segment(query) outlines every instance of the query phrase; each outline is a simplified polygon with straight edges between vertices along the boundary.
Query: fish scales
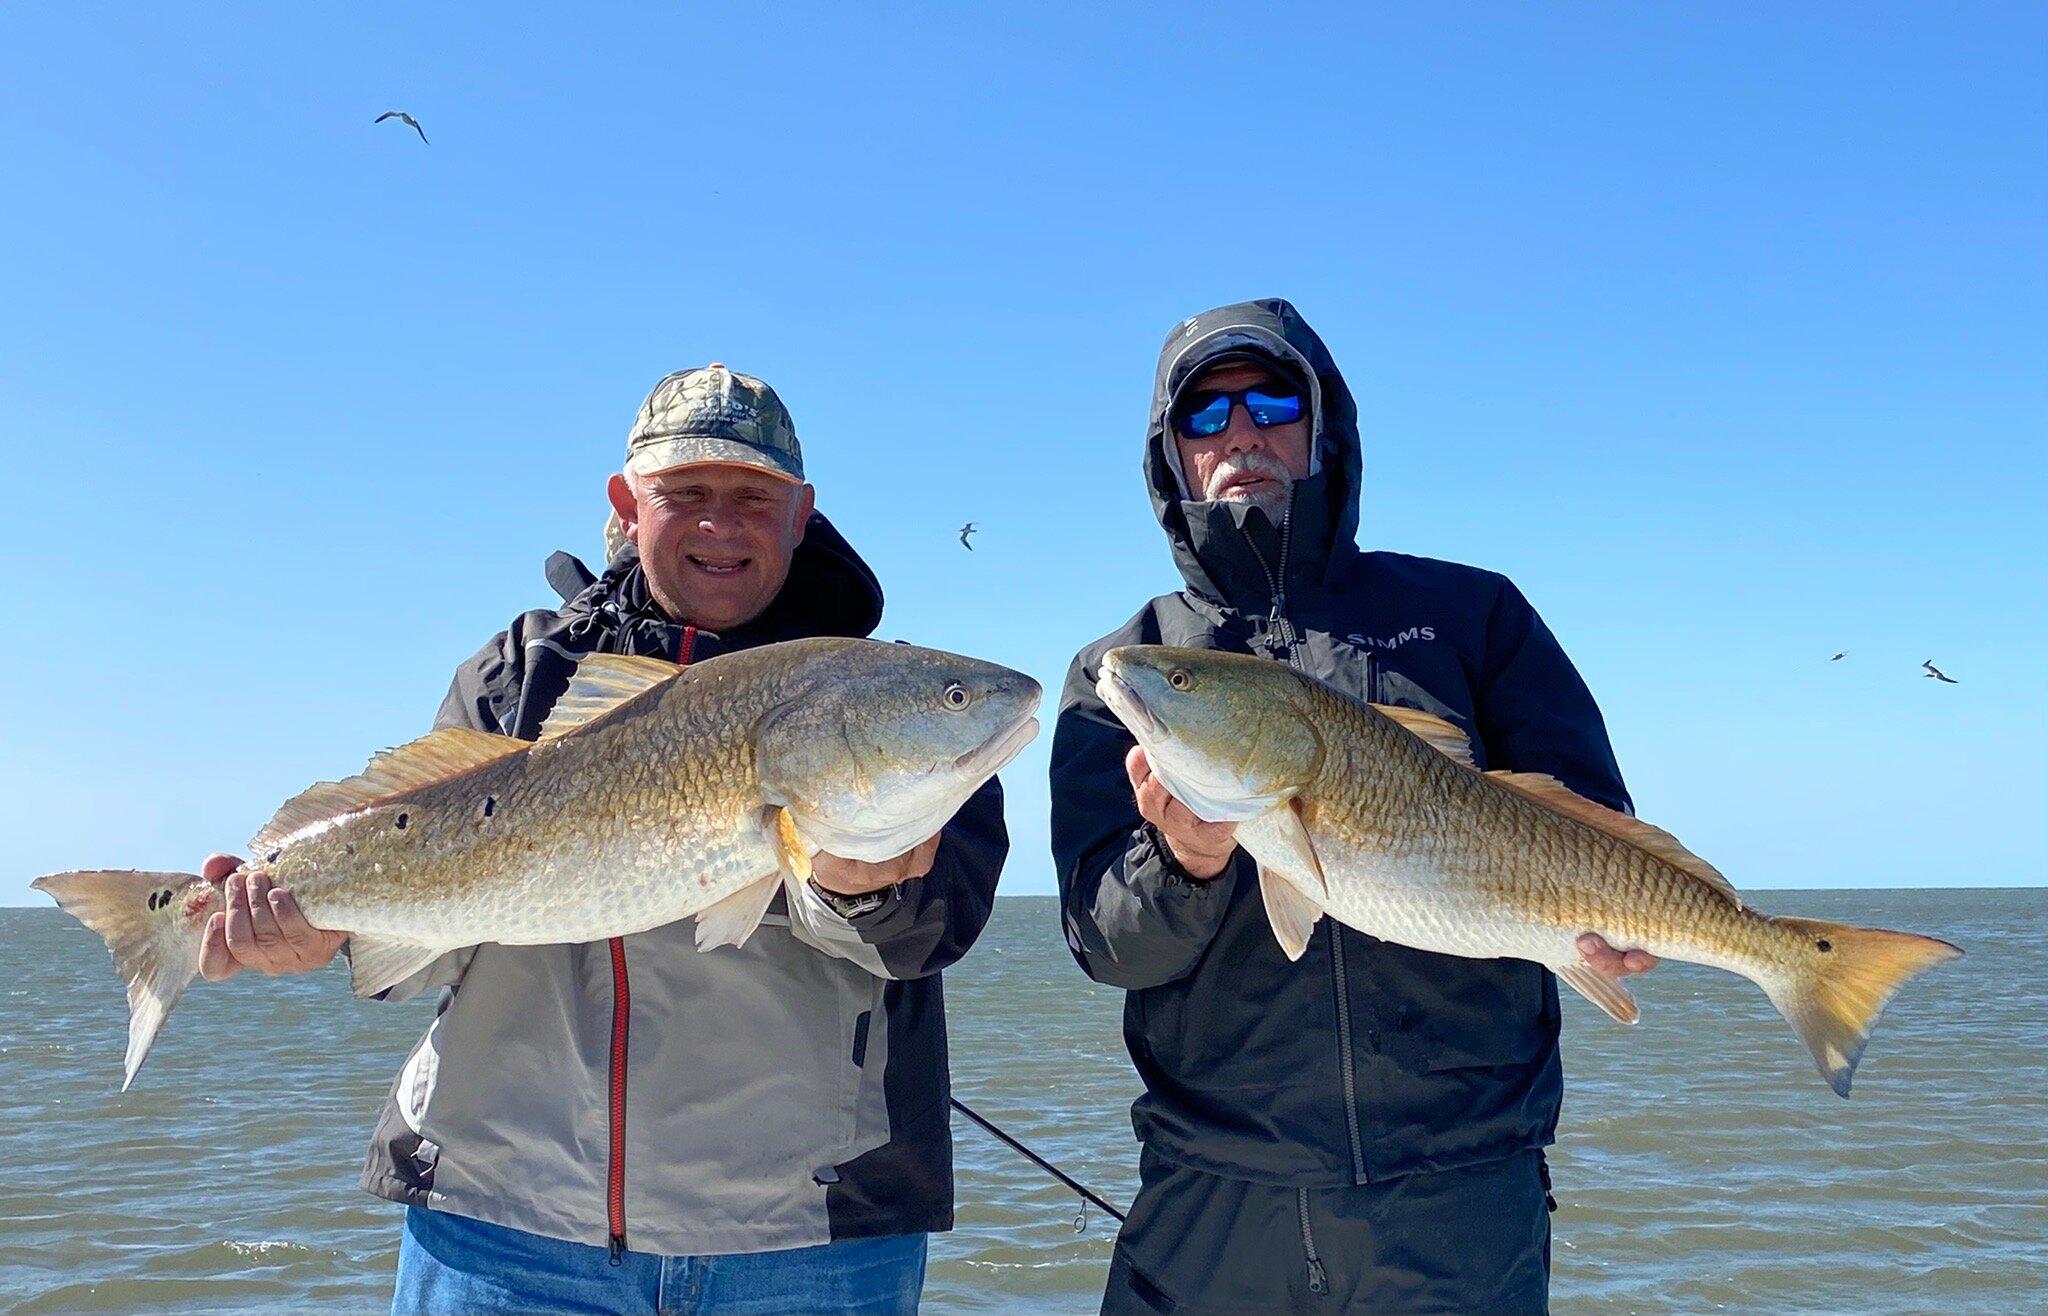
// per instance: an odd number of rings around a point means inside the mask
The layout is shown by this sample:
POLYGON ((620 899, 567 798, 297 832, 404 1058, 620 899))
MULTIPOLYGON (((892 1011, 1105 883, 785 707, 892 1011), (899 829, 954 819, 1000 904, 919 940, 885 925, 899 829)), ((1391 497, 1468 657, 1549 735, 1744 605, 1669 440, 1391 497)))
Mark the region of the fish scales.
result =
POLYGON ((783 695, 771 672, 767 681, 724 681, 716 691, 677 684, 653 697, 654 703, 434 785, 396 803, 377 806, 288 840, 268 866, 316 925, 460 945, 485 939, 514 945, 589 940, 669 923, 711 904, 777 868, 775 852, 748 806, 759 794, 748 727, 783 695))
POLYGON ((1303 798, 1303 822, 1326 868, 1372 872, 1374 881, 1333 884, 1328 912, 1356 928, 1425 949, 1476 957, 1514 956, 1552 965, 1569 962, 1579 934, 1590 927, 1612 929, 1616 943, 1722 966, 1732 950, 1754 953, 1797 938, 1738 906, 1698 878, 1575 818, 1558 814, 1455 762, 1384 716, 1321 685, 1303 684, 1316 723, 1334 730, 1321 773, 1303 798))

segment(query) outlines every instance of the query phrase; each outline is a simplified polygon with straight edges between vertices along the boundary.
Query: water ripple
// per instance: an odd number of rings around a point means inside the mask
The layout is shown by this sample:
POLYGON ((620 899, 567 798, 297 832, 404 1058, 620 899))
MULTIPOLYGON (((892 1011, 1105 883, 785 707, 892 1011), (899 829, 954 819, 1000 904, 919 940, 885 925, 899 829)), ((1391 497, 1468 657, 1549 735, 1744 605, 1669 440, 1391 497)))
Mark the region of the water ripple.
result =
MULTIPOLYGON (((1554 1306, 1559 1313, 1793 1310, 1999 1312, 2040 1308, 2048 1269, 2048 891, 1772 893, 1771 908, 1942 933, 1970 955, 1903 993, 1876 1034, 1851 1103, 1834 1098, 1760 992, 1725 974, 1673 965, 1642 981, 1643 1024, 1626 1030, 1567 1000, 1567 1106, 1552 1161, 1557 1188, 1554 1306)), ((119 993, 98 942, 52 910, 0 910, 0 982, 24 983, 0 1010, 0 1295, 23 1311, 373 1310, 388 1302, 399 1212, 355 1187, 367 1130, 398 1061, 424 1026, 430 1006, 359 1006, 336 975, 211 985, 187 1000, 135 1092, 117 1092, 124 1027, 119 993)), ((1134 1192, 1136 1155, 1127 1109, 1138 1089, 1119 1036, 1122 993, 1086 982, 1065 951, 1050 900, 1002 900, 981 949, 947 978, 956 1090, 966 1100, 1117 1203, 1134 1192)), ((1074 1234, 1075 1198, 964 1120, 956 1127, 958 1228, 934 1243, 927 1311, 1092 1311, 1107 1265, 1115 1223, 1091 1209, 1086 1234, 1074 1234)))

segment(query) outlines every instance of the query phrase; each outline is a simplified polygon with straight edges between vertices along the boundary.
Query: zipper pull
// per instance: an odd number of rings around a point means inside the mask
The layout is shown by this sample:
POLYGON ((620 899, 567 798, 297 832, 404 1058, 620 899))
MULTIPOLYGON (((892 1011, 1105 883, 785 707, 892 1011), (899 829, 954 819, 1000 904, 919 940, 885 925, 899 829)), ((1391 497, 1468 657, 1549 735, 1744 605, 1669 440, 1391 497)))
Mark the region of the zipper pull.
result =
POLYGON ((1267 619, 1267 633, 1275 652, 1284 657, 1289 657, 1299 637, 1291 621, 1283 611, 1283 598, 1276 596, 1267 619))
POLYGON ((625 1240, 622 1234, 611 1234, 609 1241, 608 1251, 609 1255, 609 1266, 618 1267, 622 1265, 622 1257, 625 1250, 625 1240))
POLYGON ((1327 1292, 1328 1288, 1326 1271, 1320 1258, 1308 1258, 1307 1266, 1310 1292, 1321 1296, 1327 1292))

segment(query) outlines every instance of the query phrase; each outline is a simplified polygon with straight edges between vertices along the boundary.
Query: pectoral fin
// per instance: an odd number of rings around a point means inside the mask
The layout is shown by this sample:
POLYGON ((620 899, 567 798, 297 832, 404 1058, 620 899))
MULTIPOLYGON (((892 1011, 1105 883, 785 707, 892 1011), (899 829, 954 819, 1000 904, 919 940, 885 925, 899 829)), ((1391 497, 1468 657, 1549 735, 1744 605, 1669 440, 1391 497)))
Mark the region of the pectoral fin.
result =
POLYGON ((1326 896, 1328 888, 1321 862, 1302 822, 1298 804, 1290 799, 1239 826, 1236 836, 1238 843, 1257 860, 1262 869, 1271 869, 1292 881, 1305 892, 1319 898, 1326 896))
POLYGON ((771 805, 774 818, 765 828, 786 872, 793 882, 800 883, 809 880, 812 870, 811 851, 798 833, 794 819, 788 809, 771 805))
POLYGON ((1635 1025, 1640 1015, 1637 1004, 1624 986, 1603 976, 1586 963, 1578 962, 1553 968, 1557 976, 1614 1019, 1625 1024, 1635 1025))
POLYGON ((1316 924, 1324 914, 1323 909, 1293 882, 1261 864, 1259 871, 1260 886, 1270 924, 1281 947, 1290 960, 1299 960, 1305 952, 1306 946, 1316 924))
POLYGON ((775 871, 723 898, 696 915, 695 945, 700 952, 724 945, 741 947, 759 926, 785 876, 780 867, 775 871))
POLYGON ((396 985, 433 962, 445 950, 387 937, 358 934, 352 934, 348 943, 352 990, 357 997, 370 998, 396 985))

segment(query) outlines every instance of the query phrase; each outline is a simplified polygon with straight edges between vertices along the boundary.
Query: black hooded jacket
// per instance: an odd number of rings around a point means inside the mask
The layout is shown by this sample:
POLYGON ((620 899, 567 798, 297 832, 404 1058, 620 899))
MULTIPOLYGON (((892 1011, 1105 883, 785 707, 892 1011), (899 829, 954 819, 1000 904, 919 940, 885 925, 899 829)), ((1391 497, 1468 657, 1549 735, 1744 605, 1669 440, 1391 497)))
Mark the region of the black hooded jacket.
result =
POLYGON ((1424 709, 1468 731, 1480 766, 1551 774, 1581 794, 1617 809, 1630 807, 1599 713, 1584 683, 1535 611, 1506 577, 1463 565, 1355 547, 1362 465, 1354 399, 1321 340, 1287 301, 1271 299, 1226 306, 1178 325, 1160 355, 1144 457, 1145 480, 1187 588, 1151 601, 1128 624, 1079 653, 1066 681, 1052 754, 1053 845, 1068 944, 1091 978, 1128 989, 1125 1038, 1147 1090, 1132 1110, 1138 1136, 1149 1149, 1184 1167, 1255 1182, 1321 1188, 1493 1161, 1552 1141, 1561 1095, 1557 993, 1550 973, 1528 961, 1454 958, 1387 943, 1322 919, 1300 962, 1285 958, 1266 919, 1253 863, 1241 851, 1213 882, 1190 880, 1137 812, 1122 761, 1134 740, 1094 694, 1100 656, 1120 643, 1158 643, 1258 653, 1286 662, 1360 699, 1424 709), (1179 389, 1220 356, 1251 351, 1310 378, 1317 471, 1296 484, 1283 529, 1249 506, 1185 500, 1167 458, 1169 411, 1179 389))

